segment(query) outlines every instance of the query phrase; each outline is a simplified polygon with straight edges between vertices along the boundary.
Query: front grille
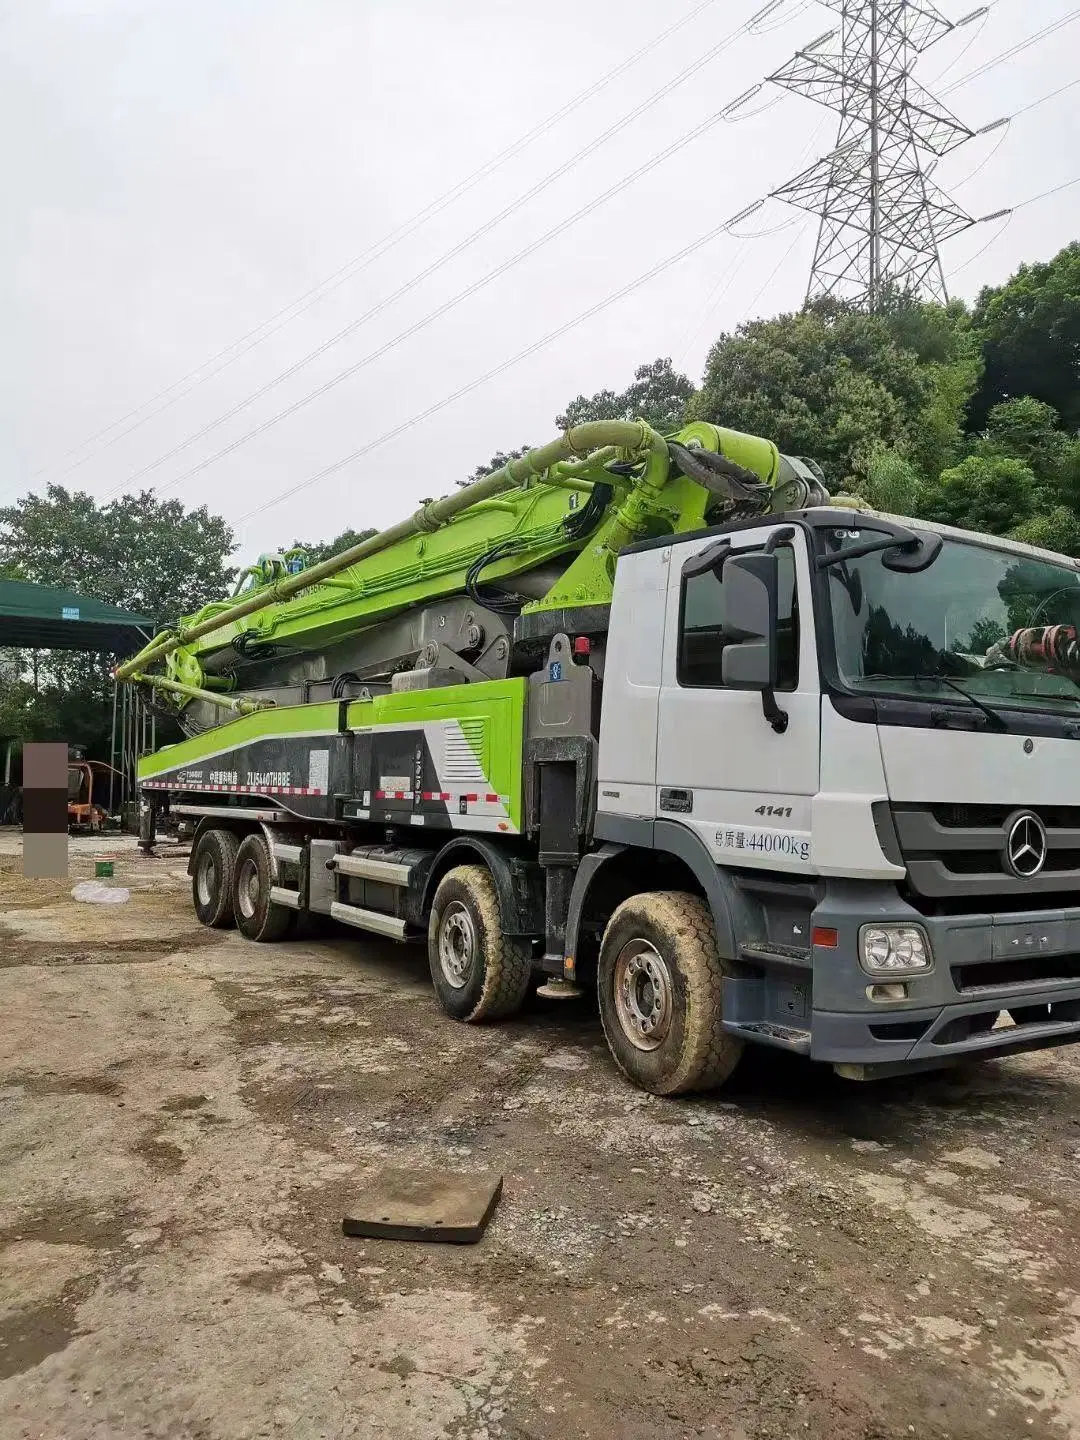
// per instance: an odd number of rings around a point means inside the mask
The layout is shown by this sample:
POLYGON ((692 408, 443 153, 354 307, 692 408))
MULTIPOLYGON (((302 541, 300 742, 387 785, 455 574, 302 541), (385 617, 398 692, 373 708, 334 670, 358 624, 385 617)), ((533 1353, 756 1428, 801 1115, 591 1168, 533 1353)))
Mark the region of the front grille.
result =
MULTIPOLYGON (((945 851, 940 852, 941 863, 951 873, 958 875, 978 875, 986 872, 988 861, 987 852, 980 850, 945 851)), ((1080 871, 1080 849, 1062 847, 1058 849, 1050 848, 1041 874, 1057 874, 1080 871)), ((999 854, 991 858, 991 864, 999 874, 1012 874, 1003 867, 999 854)))
POLYGON ((1038 903, 1045 905, 1053 894, 1056 903, 1075 903, 1080 891, 1080 806, 1042 806, 940 804, 927 806, 894 805, 893 818, 902 860, 907 869, 911 889, 917 896, 944 901, 957 899, 986 900, 987 908, 1002 909, 998 901, 1007 896, 1008 908, 1023 909, 1038 903), (1047 855, 1043 866, 1036 876, 1019 878, 1007 866, 1004 853, 1009 826, 1020 810, 1036 815, 1046 829, 1047 855))
POLYGON ((936 1046, 954 1045, 992 1036, 1003 1051, 1026 1043, 1033 1037, 1037 1026, 1047 1038, 1051 1038, 1053 1026, 1075 1026, 1080 1019, 1080 1000, 1069 999, 1027 1007, 1014 1005, 1007 1010, 988 1009, 982 1013, 955 1017, 934 1033, 931 1043, 936 1046))
POLYGON ((963 828, 996 827, 1003 829, 1006 821, 1020 808, 1028 809, 1038 815, 1048 829, 1072 828, 1080 830, 1080 806, 1042 806, 1020 807, 1012 805, 966 804, 943 804, 929 807, 929 812, 940 825, 946 828, 963 828))
POLYGON ((994 987, 1076 980, 1080 978, 1080 954, 1051 956, 1033 955, 1013 960, 984 962, 953 966, 950 971, 956 990, 962 993, 994 987))

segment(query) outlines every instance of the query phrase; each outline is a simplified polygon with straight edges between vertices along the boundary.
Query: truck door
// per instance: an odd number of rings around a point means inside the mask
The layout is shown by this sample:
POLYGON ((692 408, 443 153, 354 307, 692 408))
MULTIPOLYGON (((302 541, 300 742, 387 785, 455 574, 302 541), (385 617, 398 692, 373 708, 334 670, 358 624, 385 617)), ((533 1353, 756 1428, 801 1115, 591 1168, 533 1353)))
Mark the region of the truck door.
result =
MULTIPOLYGON (((724 573, 693 566, 693 561, 718 545, 716 537, 671 547, 658 718, 656 815, 694 828, 717 860, 730 864, 777 869, 809 869, 811 804, 819 785, 820 695, 807 546, 802 530, 783 527, 787 538, 775 547, 779 565, 780 680, 774 699, 788 719, 782 734, 764 717, 761 693, 726 689, 721 675, 724 644, 724 573)), ((730 538, 730 555, 761 549, 777 527, 773 525, 734 533, 730 538)))

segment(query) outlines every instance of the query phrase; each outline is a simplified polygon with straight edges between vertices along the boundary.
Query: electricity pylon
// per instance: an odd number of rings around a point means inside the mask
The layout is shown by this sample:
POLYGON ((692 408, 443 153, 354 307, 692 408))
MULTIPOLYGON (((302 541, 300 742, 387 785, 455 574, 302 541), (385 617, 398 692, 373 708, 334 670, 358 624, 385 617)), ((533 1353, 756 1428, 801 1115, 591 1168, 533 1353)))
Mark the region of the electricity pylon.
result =
MULTIPOLYGON (((769 79, 840 113, 836 148, 773 193, 775 197, 819 216, 818 236, 807 296, 832 295, 875 309, 887 287, 895 286, 945 302, 947 293, 938 245, 975 222, 929 178, 938 159, 972 137, 973 132, 914 80, 912 72, 920 54, 956 27, 922 0, 824 0, 841 15, 841 25, 798 53, 769 79)), ((980 11, 965 17, 960 26, 976 18, 980 11)))

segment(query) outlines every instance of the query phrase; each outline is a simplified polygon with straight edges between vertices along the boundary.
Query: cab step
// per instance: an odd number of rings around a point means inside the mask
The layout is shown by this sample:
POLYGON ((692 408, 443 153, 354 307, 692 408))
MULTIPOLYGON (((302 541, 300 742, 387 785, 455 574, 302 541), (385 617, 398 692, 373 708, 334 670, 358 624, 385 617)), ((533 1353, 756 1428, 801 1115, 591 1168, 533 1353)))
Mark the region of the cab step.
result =
POLYGON ((751 1041, 802 1055, 809 1055, 811 1046, 811 1036, 810 1031, 763 1022, 738 1022, 725 1020, 722 1025, 725 1032, 738 1036, 742 1036, 751 1041))

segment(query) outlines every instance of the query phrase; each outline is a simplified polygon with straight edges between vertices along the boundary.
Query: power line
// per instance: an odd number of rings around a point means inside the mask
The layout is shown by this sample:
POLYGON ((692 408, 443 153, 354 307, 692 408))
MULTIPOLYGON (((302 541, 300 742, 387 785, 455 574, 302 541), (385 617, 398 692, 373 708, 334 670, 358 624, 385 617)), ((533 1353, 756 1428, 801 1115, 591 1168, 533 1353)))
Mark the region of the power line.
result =
POLYGON ((990 239, 977 251, 954 270, 950 271, 950 275, 954 276, 972 264, 994 244, 1008 228, 1016 211, 1050 197, 1080 183, 1080 175, 1030 197, 1007 209, 985 217, 978 223, 997 218, 1003 218, 1004 222, 990 239))
POLYGON ((162 494, 193 477, 352 377, 404 341, 418 333, 556 238, 562 235, 601 206, 721 122, 723 118, 722 108, 690 130, 571 215, 568 219, 561 221, 453 296, 356 362, 337 373, 315 389, 277 412, 170 481, 156 488, 158 494, 162 494))
POLYGON ((1012 222, 1012 211, 1005 213, 1002 223, 994 234, 973 255, 949 272, 951 279, 961 273, 983 255, 1002 235, 1012 222))
POLYGON ((1070 180, 1062 183, 1024 200, 1009 208, 1012 213, 1074 186, 1080 182, 1080 175, 1070 180))
POLYGON ((1011 119, 1015 119, 1022 115, 1055 98, 1080 84, 1080 75, 1077 78, 1029 103, 1012 114, 1011 119))
MULTIPOLYGON (((747 206, 740 211, 619 289, 491 369, 369 442, 242 515, 236 524, 241 525, 353 463, 507 371, 643 286, 651 280, 710 243, 746 213, 747 206)), ((1079 176, 1020 202, 1013 210, 1035 203, 1080 182, 1079 176)), ((988 215, 985 220, 996 218, 988 215)))
POLYGON ((523 349, 438 401, 302 481, 284 490, 241 516, 236 524, 241 525, 260 514, 334 474, 469 394, 642 287, 657 276, 699 250, 725 231, 735 217, 729 218, 628 283, 523 349))
POLYGON ((1080 14, 1080 8, 1077 8, 1030 36, 972 70, 940 92, 943 96, 950 94, 957 89, 1025 50, 1075 20, 1080 14))
POLYGON ((744 311, 747 318, 752 319, 752 311, 796 248, 806 231, 806 226, 804 222, 799 228, 788 247, 744 311))
MULTIPOLYGON (((694 61, 569 159, 399 288, 306 355, 194 433, 130 475, 106 496, 111 498, 153 471, 240 413, 362 327, 366 323, 474 244, 570 170, 643 113, 684 83, 746 32, 748 21, 694 61)), ((304 404, 324 392, 326 387, 321 387, 300 403, 304 404)), ((237 447, 235 443, 219 453, 228 453, 237 447)), ((293 413, 300 405, 294 405, 282 413, 293 413)), ((265 426, 259 426, 249 434, 260 433, 265 426)), ((706 125, 721 117, 718 112, 706 125)), ((528 246, 521 256, 531 252, 528 246)), ((178 479, 186 479, 190 471, 178 479)), ((205 461, 197 470, 205 468, 205 461)))
POLYGON ((172 394, 172 398, 107 443, 111 445, 181 399, 296 318, 345 281, 366 268, 524 150, 572 112, 601 92, 669 37, 687 26, 716 1, 702 0, 691 11, 653 36, 648 42, 493 157, 326 278, 144 402, 74 446, 55 461, 33 472, 32 479, 49 471, 172 394))
MULTIPOLYGON (((951 182, 951 189, 960 190, 979 174, 992 160, 1007 138, 1012 121, 1015 117, 1010 118, 997 122, 993 128, 1000 128, 1002 132, 997 141, 975 166, 962 179, 951 182)), ((975 132, 979 134, 984 132, 975 132)))
POLYGON ((954 29, 960 25, 978 19, 978 24, 966 43, 945 67, 928 85, 935 89, 948 74, 954 69, 977 42, 985 28, 990 12, 995 6, 993 2, 985 6, 964 21, 958 22, 954 29))
MULTIPOLYGON (((740 242, 726 271, 722 273, 702 304, 697 323, 684 333, 679 345, 679 368, 683 369, 689 357, 691 349, 701 333, 711 321, 745 261, 748 245, 757 235, 741 235, 733 229, 728 232, 733 234, 740 242)), ((823 119, 812 133, 810 139, 797 163, 799 167, 805 164, 819 142, 827 124, 827 119, 823 119)))

